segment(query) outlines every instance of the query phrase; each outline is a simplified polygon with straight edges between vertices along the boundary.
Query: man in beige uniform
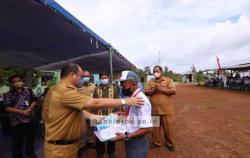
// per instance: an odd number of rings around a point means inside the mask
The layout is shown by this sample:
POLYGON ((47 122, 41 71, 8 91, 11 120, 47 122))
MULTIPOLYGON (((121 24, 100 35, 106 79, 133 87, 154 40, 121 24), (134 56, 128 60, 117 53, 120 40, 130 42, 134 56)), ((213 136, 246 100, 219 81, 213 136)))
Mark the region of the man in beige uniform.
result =
POLYGON ((157 147, 162 145, 162 141, 160 131, 161 131, 161 127, 163 127, 166 147, 171 151, 175 151, 174 140, 175 117, 175 109, 172 98, 171 96, 176 94, 176 89, 172 79, 162 76, 163 72, 161 67, 159 66, 155 66, 153 70, 155 77, 155 79, 150 80, 147 84, 146 88, 145 89, 145 93, 150 96, 150 100, 152 105, 152 115, 161 117, 160 118, 160 127, 154 127, 152 137, 153 137, 152 148, 157 147))
MULTIPOLYGON (((88 143, 90 145, 93 147, 94 147, 95 137, 92 126, 91 128, 90 126, 90 122, 88 118, 85 122, 84 120, 84 132, 83 141, 80 147, 78 154, 78 156, 82 156, 84 152, 84 149, 88 143)), ((95 84, 90 82, 91 75, 89 71, 85 70, 83 70, 81 82, 82 82, 82 87, 78 88, 79 92, 84 95, 86 95, 90 97, 93 97, 93 94, 96 88, 95 84)), ((90 113, 91 111, 84 110, 83 112, 84 114, 85 119, 87 115, 93 115, 90 113)))
POLYGON ((90 82, 90 77, 91 75, 89 71, 85 70, 84 70, 82 74, 82 82, 83 84, 81 88, 79 88, 79 92, 83 94, 88 96, 93 97, 93 94, 96 88, 95 84, 90 82))
POLYGON ((125 104, 139 106, 143 105, 143 100, 140 98, 126 98, 125 100, 121 99, 93 99, 78 92, 77 88, 80 84, 81 79, 83 70, 76 64, 71 63, 63 67, 61 73, 61 81, 55 86, 51 87, 45 98, 43 105, 43 116, 45 124, 45 135, 44 150, 45 158, 76 158, 79 147, 83 133, 83 122, 84 120, 82 110, 85 109, 107 107, 113 107, 125 105, 125 104))

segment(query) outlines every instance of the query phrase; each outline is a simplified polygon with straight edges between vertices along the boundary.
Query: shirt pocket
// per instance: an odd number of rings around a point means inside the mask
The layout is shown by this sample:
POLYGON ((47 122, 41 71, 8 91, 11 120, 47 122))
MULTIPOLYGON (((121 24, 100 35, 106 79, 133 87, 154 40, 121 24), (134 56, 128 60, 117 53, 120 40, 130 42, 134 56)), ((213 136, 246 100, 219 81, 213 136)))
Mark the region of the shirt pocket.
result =
POLYGON ((166 82, 163 82, 160 84, 162 87, 169 88, 169 84, 166 82))

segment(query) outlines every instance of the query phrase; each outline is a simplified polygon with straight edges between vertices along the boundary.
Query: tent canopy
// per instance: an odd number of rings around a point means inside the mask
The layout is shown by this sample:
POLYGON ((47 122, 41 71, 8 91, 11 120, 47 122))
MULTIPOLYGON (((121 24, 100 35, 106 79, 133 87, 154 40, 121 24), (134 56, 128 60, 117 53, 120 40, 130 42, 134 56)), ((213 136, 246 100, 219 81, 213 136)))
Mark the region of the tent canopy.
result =
MULTIPOLYGON (((110 68, 110 63, 109 52, 112 46, 92 31, 53 0, 4 0, 0 2, 0 67, 13 66, 36 68, 45 70, 60 69, 62 65, 68 62, 74 62, 79 64, 93 72, 97 72, 104 71, 109 72, 110 68)), ((122 56, 119 52, 114 49, 113 52, 113 66, 115 71, 120 71, 134 68, 135 66, 122 56)))

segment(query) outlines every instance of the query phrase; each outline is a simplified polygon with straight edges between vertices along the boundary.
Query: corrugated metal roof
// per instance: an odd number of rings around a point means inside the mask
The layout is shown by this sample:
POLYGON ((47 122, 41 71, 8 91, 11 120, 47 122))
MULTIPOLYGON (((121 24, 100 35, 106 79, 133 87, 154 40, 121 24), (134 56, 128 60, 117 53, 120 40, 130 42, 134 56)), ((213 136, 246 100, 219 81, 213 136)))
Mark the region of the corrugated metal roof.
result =
MULTIPOLYGON (((237 60, 228 62, 222 65, 221 69, 226 70, 249 70, 250 68, 250 58, 245 58, 243 59, 237 60)), ((212 67, 208 69, 204 70, 205 71, 211 71, 218 70, 218 67, 214 67, 216 66, 212 67)))

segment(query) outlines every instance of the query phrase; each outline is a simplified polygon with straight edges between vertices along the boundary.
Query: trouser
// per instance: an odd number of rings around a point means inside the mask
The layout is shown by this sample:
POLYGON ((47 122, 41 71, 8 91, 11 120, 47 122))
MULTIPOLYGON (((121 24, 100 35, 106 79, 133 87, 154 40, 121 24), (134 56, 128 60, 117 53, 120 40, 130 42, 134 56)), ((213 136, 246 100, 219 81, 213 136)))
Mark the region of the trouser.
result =
POLYGON ((13 126, 12 141, 12 146, 13 158, 22 158, 23 148, 24 145, 25 147, 25 153, 26 157, 33 158, 37 157, 36 156, 34 150, 34 123, 29 123, 25 124, 21 124, 14 127, 13 126))
POLYGON ((1 129, 2 131, 3 136, 11 136, 12 133, 11 128, 11 122, 10 124, 8 114, 4 113, 2 114, 0 114, 1 129))
POLYGON ((72 144, 67 145, 63 145, 53 144, 46 141, 44 143, 44 152, 45 158, 77 158, 78 151, 80 146, 80 141, 77 142, 72 144))
POLYGON ((96 151, 97 155, 103 155, 105 152, 105 145, 107 142, 107 153, 108 155, 116 153, 115 152, 115 143, 114 141, 102 142, 97 138, 96 139, 96 151))
POLYGON ((127 141, 125 141, 126 153, 126 158, 146 158, 147 156, 148 151, 149 147, 148 140, 146 137, 147 136, 140 136, 138 137, 131 138, 127 141))
POLYGON ((158 145, 162 145, 161 128, 162 127, 164 132, 165 144, 170 145, 174 145, 174 137, 175 127, 176 119, 175 114, 170 114, 166 115, 158 115, 160 118, 160 127, 154 127, 153 130, 152 134, 153 144, 158 145))

